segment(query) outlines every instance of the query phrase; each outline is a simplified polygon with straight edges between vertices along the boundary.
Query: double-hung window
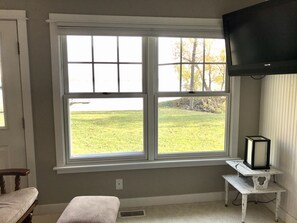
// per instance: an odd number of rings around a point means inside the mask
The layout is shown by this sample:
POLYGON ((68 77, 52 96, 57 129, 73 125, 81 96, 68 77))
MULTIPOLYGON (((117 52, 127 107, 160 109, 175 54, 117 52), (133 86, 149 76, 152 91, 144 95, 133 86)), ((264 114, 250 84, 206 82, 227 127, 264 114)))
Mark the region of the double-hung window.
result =
POLYGON ((61 42, 64 50, 63 55, 64 62, 63 66, 64 86, 64 105, 65 113, 64 118, 65 122, 66 148, 67 159, 70 163, 76 161, 86 159, 90 160, 96 158, 103 160, 118 159, 132 159, 136 157, 144 157, 145 153, 144 138, 144 122, 146 114, 144 107, 146 103, 146 97, 144 93, 143 79, 143 38, 135 36, 119 36, 77 35, 66 35, 61 37, 61 42))
POLYGON ((195 161, 193 165, 206 158, 226 158, 234 154, 230 140, 236 138, 236 126, 232 127, 230 116, 232 108, 231 98, 232 92, 230 81, 226 74, 225 44, 221 34, 221 28, 217 20, 180 19, 134 17, 88 16, 50 14, 50 23, 51 31, 54 105, 57 163, 56 169, 62 172, 69 168, 97 166, 98 170, 107 169, 151 168, 179 165, 184 162, 188 167, 190 160, 195 161))
POLYGON ((221 155, 225 152, 226 135, 228 135, 227 125, 226 125, 229 96, 226 84, 225 48, 223 39, 205 38, 166 38, 162 37, 158 39, 158 89, 157 93, 158 107, 158 156, 172 155, 175 157, 185 156, 210 155, 210 156, 221 155))

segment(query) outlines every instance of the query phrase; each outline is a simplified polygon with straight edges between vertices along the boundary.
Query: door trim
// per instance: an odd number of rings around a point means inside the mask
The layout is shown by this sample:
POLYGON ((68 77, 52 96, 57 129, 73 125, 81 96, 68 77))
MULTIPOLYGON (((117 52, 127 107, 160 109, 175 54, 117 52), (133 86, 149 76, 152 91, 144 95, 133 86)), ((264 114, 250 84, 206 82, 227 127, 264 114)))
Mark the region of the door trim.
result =
POLYGON ((0 10, 0 20, 15 20, 17 24, 17 29, 19 46, 20 52, 19 56, 20 64, 20 71, 22 92, 23 112, 25 123, 25 127, 24 132, 25 136, 25 140, 26 158, 27 166, 30 170, 30 173, 28 177, 28 185, 36 187, 37 186, 36 177, 35 151, 34 142, 33 119, 32 106, 31 95, 30 74, 29 59, 29 55, 27 33, 27 24, 26 11, 22 10, 0 10))

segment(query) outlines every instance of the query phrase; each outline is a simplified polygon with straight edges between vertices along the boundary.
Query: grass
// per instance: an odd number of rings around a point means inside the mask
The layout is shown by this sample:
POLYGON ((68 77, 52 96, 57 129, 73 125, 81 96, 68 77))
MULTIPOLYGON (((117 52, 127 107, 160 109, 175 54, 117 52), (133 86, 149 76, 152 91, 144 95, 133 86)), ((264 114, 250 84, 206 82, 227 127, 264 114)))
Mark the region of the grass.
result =
POLYGON ((222 151, 224 148, 225 113, 218 114, 203 112, 187 110, 167 108, 163 108, 159 110, 159 131, 158 135, 159 153, 187 152, 208 151, 222 151))
POLYGON ((142 113, 139 111, 115 111, 111 112, 71 112, 72 146, 72 152, 74 155, 79 154, 110 153, 123 152, 141 152, 143 149, 143 142, 142 138, 143 134, 142 119, 142 113))
POLYGON ((5 125, 4 113, 2 111, 0 114, 0 127, 4 127, 5 125))
MULTIPOLYGON (((143 126, 142 122, 143 118, 141 111, 114 111, 110 112, 72 112, 71 117, 72 155, 84 154, 107 153, 128 152, 141 152, 143 149, 143 126)), ((196 111, 184 110, 176 108, 159 108, 159 132, 158 141, 160 153, 211 151, 219 151, 223 150, 224 146, 225 113, 217 114, 196 111)))

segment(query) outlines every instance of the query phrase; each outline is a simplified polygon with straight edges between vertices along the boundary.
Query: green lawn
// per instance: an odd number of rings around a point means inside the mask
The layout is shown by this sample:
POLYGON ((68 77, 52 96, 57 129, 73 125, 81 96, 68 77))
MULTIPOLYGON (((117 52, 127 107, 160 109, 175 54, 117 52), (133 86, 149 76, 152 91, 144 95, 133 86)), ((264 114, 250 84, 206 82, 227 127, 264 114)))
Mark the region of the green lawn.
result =
MULTIPOLYGON (((143 148, 143 130, 142 121, 143 119, 141 111, 114 111, 110 112, 71 112, 71 119, 72 155, 102 153, 125 152, 141 152, 143 148)), ((218 114, 178 109, 179 108, 159 108, 159 153, 185 152, 189 152, 217 150, 218 151, 223 150, 224 146, 225 113, 218 114)))
POLYGON ((0 115, 0 127, 4 127, 5 126, 4 113, 1 112, 0 115))
POLYGON ((225 113, 217 114, 197 111, 168 108, 163 108, 159 110, 159 135, 158 140, 160 153, 185 152, 210 151, 222 151, 224 147, 225 117, 225 113))

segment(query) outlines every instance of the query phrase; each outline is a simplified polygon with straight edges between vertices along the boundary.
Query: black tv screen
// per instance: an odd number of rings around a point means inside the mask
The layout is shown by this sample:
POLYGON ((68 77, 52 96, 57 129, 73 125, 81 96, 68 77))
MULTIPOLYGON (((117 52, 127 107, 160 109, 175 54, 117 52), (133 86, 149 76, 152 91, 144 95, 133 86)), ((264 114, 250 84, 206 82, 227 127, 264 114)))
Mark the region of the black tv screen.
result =
POLYGON ((227 68, 230 76, 255 75, 284 74, 293 73, 297 73, 297 0, 271 0, 253 6, 223 15, 223 25, 226 44, 227 62, 227 68))

